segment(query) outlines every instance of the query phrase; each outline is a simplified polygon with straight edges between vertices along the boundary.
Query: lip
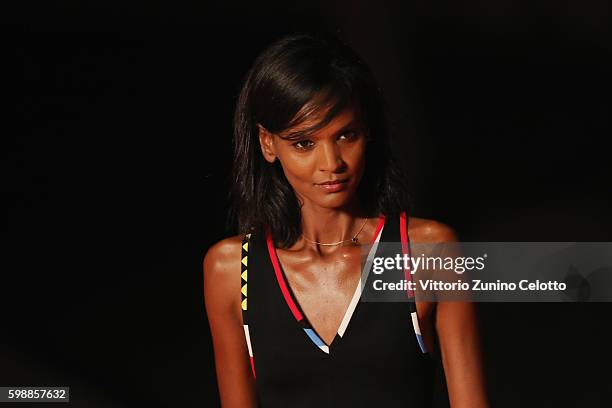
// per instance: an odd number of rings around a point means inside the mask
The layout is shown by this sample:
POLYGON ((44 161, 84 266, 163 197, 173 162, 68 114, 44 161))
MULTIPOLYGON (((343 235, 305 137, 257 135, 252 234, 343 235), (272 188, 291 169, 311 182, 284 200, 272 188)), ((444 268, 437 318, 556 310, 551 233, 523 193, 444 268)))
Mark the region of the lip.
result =
POLYGON ((328 181, 321 183, 316 183, 315 185, 320 188, 324 190, 326 192, 331 193, 341 191, 345 189, 347 185, 348 179, 340 179, 338 180, 328 181))

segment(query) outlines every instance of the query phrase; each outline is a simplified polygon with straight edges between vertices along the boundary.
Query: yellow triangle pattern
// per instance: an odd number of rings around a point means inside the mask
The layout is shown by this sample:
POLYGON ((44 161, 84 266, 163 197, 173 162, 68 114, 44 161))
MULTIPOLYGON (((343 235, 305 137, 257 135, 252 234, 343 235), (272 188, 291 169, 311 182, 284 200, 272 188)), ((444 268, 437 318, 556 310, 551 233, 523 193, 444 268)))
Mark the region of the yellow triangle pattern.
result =
POLYGON ((241 306, 243 311, 247 311, 247 278, 248 274, 247 270, 248 262, 248 258, 249 240, 251 236, 250 233, 245 235, 245 239, 243 240, 242 251, 242 255, 243 257, 241 261, 241 278, 243 284, 241 288, 242 297, 241 306))

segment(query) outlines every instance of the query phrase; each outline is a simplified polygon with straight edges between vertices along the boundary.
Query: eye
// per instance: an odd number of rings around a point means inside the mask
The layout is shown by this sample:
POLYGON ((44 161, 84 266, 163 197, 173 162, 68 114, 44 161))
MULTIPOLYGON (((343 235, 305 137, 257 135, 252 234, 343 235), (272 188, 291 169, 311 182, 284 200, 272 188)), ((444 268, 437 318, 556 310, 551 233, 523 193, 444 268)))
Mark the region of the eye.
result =
POLYGON ((346 131, 338 137, 339 139, 343 138, 346 140, 352 140, 356 138, 357 136, 357 132, 353 130, 348 130, 346 131))
POLYGON ((307 150, 313 147, 314 143, 310 140, 301 140, 292 144, 296 149, 301 150, 307 150))

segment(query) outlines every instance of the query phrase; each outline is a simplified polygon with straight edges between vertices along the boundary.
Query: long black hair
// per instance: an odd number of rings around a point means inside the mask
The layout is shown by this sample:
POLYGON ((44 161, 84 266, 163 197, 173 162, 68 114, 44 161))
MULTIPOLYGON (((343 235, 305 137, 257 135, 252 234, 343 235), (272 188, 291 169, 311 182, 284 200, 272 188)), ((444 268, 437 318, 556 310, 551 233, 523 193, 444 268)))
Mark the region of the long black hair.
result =
POLYGON ((299 202, 278 161, 269 164, 261 153, 257 123, 272 133, 278 133, 300 123, 310 114, 329 107, 323 120, 310 131, 323 127, 347 105, 356 101, 363 122, 371 139, 366 146, 366 166, 357 194, 362 207, 368 216, 396 214, 409 208, 406 178, 391 156, 386 104, 371 71, 361 58, 346 44, 334 36, 299 33, 283 37, 272 44, 258 56, 248 73, 238 98, 234 118, 234 155, 231 197, 230 220, 242 234, 270 227, 274 241, 279 247, 290 247, 301 235, 301 212, 299 202))

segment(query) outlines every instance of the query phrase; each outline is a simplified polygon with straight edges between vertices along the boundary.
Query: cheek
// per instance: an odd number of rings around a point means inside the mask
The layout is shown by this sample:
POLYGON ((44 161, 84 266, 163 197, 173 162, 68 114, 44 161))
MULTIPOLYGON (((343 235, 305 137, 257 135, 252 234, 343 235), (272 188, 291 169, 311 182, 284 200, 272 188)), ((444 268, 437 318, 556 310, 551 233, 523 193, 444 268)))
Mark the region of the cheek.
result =
POLYGON ((345 161, 349 167, 354 172, 362 171, 365 166, 365 145, 355 145, 348 149, 347 150, 345 156, 345 161))
POLYGON ((309 182, 312 178, 312 170, 314 166, 313 161, 311 158, 304 155, 298 156, 294 154, 286 154, 279 158, 286 177, 291 184, 309 182))

